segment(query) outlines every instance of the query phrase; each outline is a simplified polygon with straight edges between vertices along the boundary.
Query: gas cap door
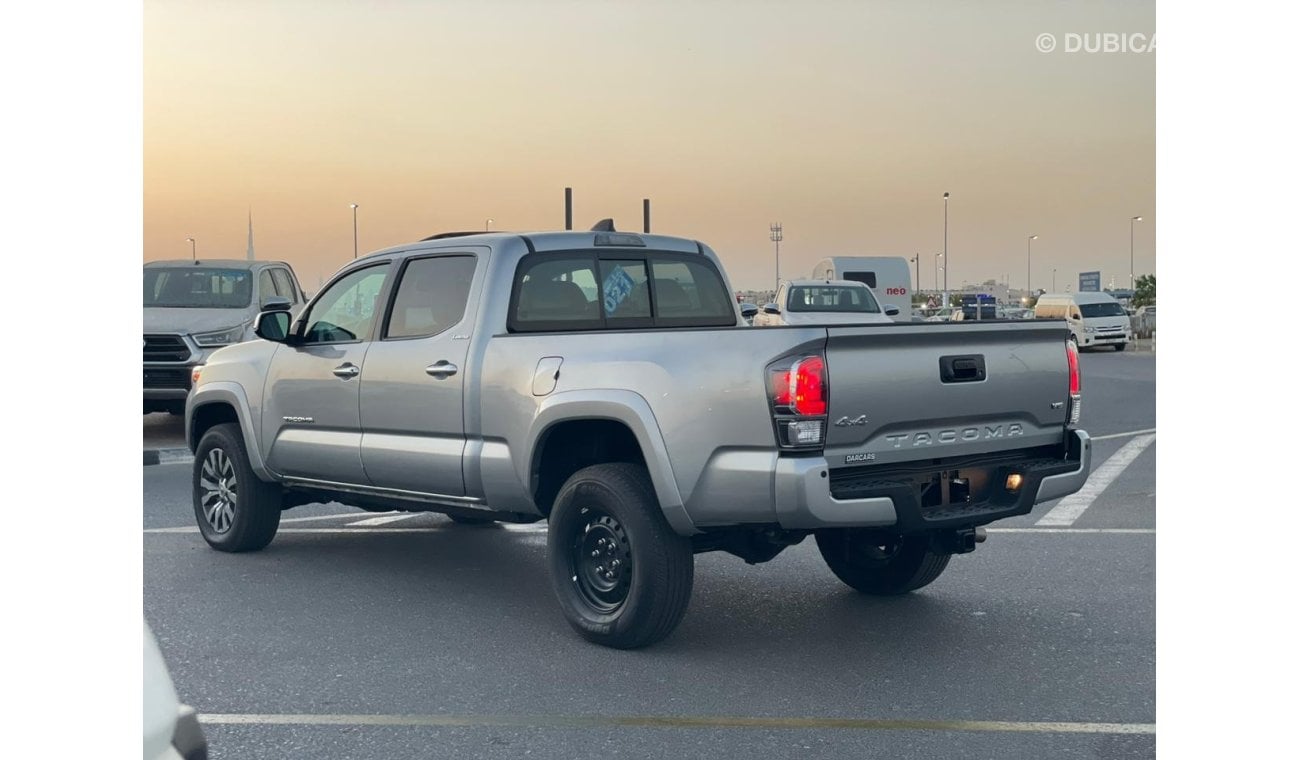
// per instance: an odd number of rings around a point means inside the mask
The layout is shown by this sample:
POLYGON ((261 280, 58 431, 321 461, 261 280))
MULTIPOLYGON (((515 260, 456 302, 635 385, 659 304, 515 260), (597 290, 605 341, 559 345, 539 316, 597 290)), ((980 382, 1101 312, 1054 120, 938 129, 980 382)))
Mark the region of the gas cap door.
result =
POLYGON ((533 380, 532 391, 534 396, 545 396, 553 392, 556 386, 560 372, 560 368, 563 361, 562 357, 543 357, 537 364, 533 380))

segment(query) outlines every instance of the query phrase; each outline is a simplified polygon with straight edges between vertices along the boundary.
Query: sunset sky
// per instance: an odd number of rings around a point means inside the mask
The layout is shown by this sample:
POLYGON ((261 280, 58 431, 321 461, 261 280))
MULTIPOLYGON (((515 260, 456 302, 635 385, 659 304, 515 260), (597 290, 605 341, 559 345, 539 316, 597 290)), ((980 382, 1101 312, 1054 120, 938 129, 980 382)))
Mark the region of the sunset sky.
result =
POLYGON ((576 228, 611 215, 621 229, 640 229, 641 198, 652 198, 654 231, 702 239, 720 254, 736 288, 769 287, 774 275, 768 223, 783 222, 782 272, 804 276, 825 255, 921 255, 922 287, 934 285, 934 254, 943 248, 943 191, 950 191, 949 285, 1009 276, 1013 288, 1025 286, 1026 237, 1034 233, 1033 286, 1049 287, 1054 266, 1059 290, 1082 270, 1097 269, 1123 287, 1129 270, 1129 217, 1144 215, 1136 230, 1136 273, 1155 268, 1155 54, 1064 52, 1066 34, 1155 33, 1155 2, 502 2, 150 2, 145 3, 144 260, 190 256, 186 237, 197 238, 199 256, 243 257, 250 206, 259 258, 287 259, 310 289, 353 256, 351 203, 358 203, 362 253, 448 230, 481 229, 489 217, 497 230, 557 229, 563 226, 563 187, 574 187, 576 228), (1060 43, 1052 54, 1037 51, 1036 37, 1051 32, 1060 43))

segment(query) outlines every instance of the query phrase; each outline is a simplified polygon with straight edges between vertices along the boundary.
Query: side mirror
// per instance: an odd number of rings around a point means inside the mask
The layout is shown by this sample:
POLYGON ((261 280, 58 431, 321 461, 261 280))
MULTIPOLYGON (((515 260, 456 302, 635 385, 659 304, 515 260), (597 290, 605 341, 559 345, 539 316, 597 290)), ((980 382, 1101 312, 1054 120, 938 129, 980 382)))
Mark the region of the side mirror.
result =
POLYGON ((742 317, 749 318, 757 314, 758 308, 755 304, 745 303, 740 305, 740 312, 742 317))
POLYGON ((289 330, 292 317, 288 311, 284 310, 262 311, 257 317, 254 324, 254 332, 260 338, 275 342, 288 342, 289 330))
POLYGON ((263 298, 260 305, 262 311, 289 311, 292 307, 292 300, 282 296, 274 295, 263 298))
POLYGON ((762 311, 767 314, 779 315, 781 312, 780 308, 774 303, 770 303, 762 306, 762 311))
POLYGON ((884 310, 885 316, 897 316, 900 312, 899 307, 891 305, 886 305, 884 310))

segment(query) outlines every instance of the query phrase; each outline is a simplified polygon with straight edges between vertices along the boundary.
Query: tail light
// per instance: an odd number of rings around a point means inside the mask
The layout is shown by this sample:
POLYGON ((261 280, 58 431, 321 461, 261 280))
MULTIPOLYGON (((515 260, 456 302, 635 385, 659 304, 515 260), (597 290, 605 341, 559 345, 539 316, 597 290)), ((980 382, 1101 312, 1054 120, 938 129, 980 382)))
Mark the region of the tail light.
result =
POLYGON ((828 406, 828 391, 825 361, 821 356, 807 356, 794 361, 791 365, 770 369, 770 390, 778 441, 784 447, 819 447, 824 443, 826 417, 828 406))
POLYGON ((1075 425, 1079 422, 1081 410, 1081 380, 1078 351, 1075 341, 1066 340, 1067 359, 1069 370, 1069 400, 1067 413, 1068 425, 1075 425))

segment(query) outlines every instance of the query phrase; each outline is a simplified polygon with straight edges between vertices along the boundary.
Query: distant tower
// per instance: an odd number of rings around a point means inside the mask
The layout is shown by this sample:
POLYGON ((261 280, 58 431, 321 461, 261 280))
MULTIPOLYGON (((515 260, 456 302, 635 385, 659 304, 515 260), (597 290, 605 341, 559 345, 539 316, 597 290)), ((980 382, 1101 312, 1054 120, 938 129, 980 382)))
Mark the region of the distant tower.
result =
POLYGON ((250 262, 255 259, 254 249, 253 226, 250 207, 248 218, 248 230, 247 253, 247 258, 250 262))

